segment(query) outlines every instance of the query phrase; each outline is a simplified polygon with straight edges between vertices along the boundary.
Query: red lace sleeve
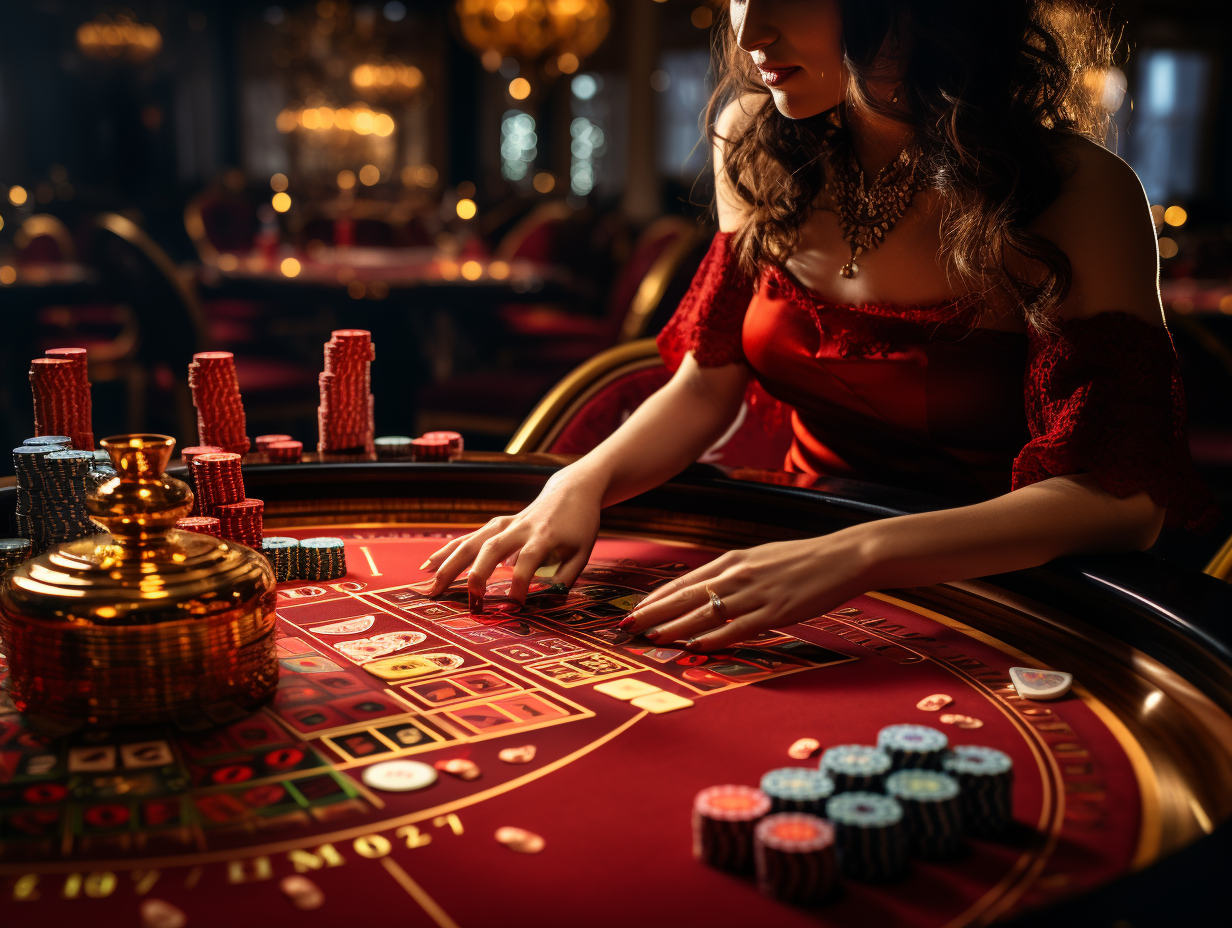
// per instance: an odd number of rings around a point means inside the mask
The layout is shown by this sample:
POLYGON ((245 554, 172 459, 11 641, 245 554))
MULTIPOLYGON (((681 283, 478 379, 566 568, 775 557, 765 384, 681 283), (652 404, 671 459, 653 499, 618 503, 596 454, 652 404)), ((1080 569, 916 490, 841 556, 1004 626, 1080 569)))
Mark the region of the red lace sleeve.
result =
POLYGON ((1025 406, 1032 439, 1014 460, 1012 487, 1016 489, 1050 477, 1089 471, 1102 487, 1122 499, 1145 489, 1156 503, 1167 508, 1166 525, 1199 530, 1210 528, 1219 517, 1208 489, 1196 473, 1189 455, 1184 394, 1175 352, 1168 330, 1122 312, 1105 312, 1089 318, 1063 321, 1057 334, 1032 334, 1025 380, 1025 406))
POLYGON ((754 292, 754 280, 740 268, 729 247, 732 234, 719 232, 715 237, 679 306, 657 338, 658 349, 667 367, 674 372, 690 350, 700 366, 713 367, 743 361, 742 332, 744 316, 754 292))

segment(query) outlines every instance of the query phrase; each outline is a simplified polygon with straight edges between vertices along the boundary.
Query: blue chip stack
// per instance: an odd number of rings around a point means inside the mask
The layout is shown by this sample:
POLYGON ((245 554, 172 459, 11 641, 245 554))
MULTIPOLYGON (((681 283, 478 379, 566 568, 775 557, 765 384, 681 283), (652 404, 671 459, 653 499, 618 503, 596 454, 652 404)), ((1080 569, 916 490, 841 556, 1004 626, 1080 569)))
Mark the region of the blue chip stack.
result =
POLYGON ((760 789, 771 799, 773 813, 798 812, 823 816, 825 802, 834 791, 834 783, 826 774, 816 768, 786 767, 773 770, 765 774, 760 781, 760 789))
POLYGON ((855 791, 872 792, 882 792, 885 775, 891 771, 891 758, 885 751, 871 746, 851 744, 835 746, 825 751, 820 759, 819 769, 833 780, 835 793, 855 791))
POLYGON ((909 768, 924 768, 939 771, 948 745, 946 734, 926 726, 901 724, 884 727, 878 734, 877 745, 890 756, 894 770, 909 768))
POLYGON ((272 536, 262 539, 262 550, 273 567, 277 582, 285 582, 300 579, 301 571, 301 546, 299 540, 291 537, 272 536))
POLYGON ((913 852, 926 859, 944 859, 952 857, 961 850, 963 825, 959 784, 956 779, 943 772, 918 768, 910 768, 897 771, 886 778, 886 792, 902 805, 909 843, 913 852))
POLYGON ((830 799, 826 807, 826 815, 835 827, 840 861, 844 874, 854 879, 872 882, 884 882, 900 878, 906 874, 908 867, 908 845, 903 823, 903 809, 895 799, 876 793, 857 791, 843 793, 830 799))
POLYGON ((33 554, 41 553, 53 545, 95 533, 99 530, 89 519, 85 501, 87 472, 93 459, 92 452, 67 450, 48 450, 57 447, 54 443, 25 444, 13 450, 15 468, 18 480, 17 509, 17 533, 30 539, 33 554))
POLYGON ((334 537, 319 537, 306 539, 300 541, 299 579, 315 581, 319 582, 340 579, 346 575, 345 545, 342 539, 334 537))
POLYGON ((943 770, 958 780, 961 790, 961 801, 964 826, 969 834, 987 837, 997 836, 1007 829, 1012 820, 1013 763, 1009 755, 992 748, 973 745, 955 746, 942 762, 943 770))

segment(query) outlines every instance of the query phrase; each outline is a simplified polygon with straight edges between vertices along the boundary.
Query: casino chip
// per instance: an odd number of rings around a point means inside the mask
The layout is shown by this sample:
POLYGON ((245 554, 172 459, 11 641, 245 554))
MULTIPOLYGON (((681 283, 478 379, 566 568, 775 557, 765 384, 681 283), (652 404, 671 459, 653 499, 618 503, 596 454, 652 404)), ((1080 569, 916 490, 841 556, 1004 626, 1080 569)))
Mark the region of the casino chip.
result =
POLYGON ((1007 754, 992 748, 973 745, 955 745, 943 759, 942 766, 944 772, 957 779, 961 789, 960 798, 964 827, 968 833, 980 836, 996 836, 1004 832, 1012 821, 1013 761, 1007 754))
POLYGON ((217 518, 202 516, 190 516, 178 520, 175 524, 175 528, 185 531, 208 535, 217 538, 221 538, 220 531, 220 523, 217 518))
POLYGON ((948 739, 942 732, 926 726, 903 724, 884 727, 878 734, 878 746, 889 754, 894 769, 913 768, 941 769, 941 761, 948 744, 948 739))
POLYGON ((498 842, 516 852, 526 854, 536 854, 542 852, 546 844, 542 837, 527 830, 511 826, 503 826, 495 831, 495 838, 498 842))
POLYGON ((747 872, 753 868, 753 840, 755 824, 771 811, 771 799, 760 790, 741 785, 719 785, 704 789, 695 796, 692 814, 693 852, 695 859, 714 867, 735 872, 747 872))
POLYGON ((881 749, 864 745, 840 745, 828 749, 822 754, 818 768, 832 779, 835 793, 855 791, 878 792, 882 790, 884 776, 890 772, 892 764, 890 756, 881 749))
POLYGON ((301 544, 297 538, 278 536, 263 538, 261 549, 272 565, 278 582, 285 582, 300 579, 301 544))
POLYGON ((302 458, 303 443, 299 441, 288 440, 270 443, 266 446, 265 451, 270 463, 299 463, 302 458))
POLYGON ((366 785, 375 789, 392 792, 407 792, 426 788, 434 783, 438 776, 436 769, 425 763, 408 760, 391 760, 374 764, 364 769, 362 779, 366 785))
POLYGON ((26 538, 0 538, 0 573, 18 565, 31 555, 31 541, 26 538))
POLYGON ((763 776, 760 783, 760 790, 770 798, 773 812, 799 812, 822 816, 826 801, 834 791, 834 781, 819 769, 799 767, 785 767, 770 771, 763 776))
POLYGON ((460 460, 464 449, 463 435, 455 431, 431 431, 423 434, 422 438, 430 440, 444 440, 448 443, 447 454, 447 459, 451 461, 460 460))
POLYGON ((342 579, 346 574, 345 544, 342 539, 334 537, 319 537, 301 540, 300 545, 300 580, 323 581, 342 579))
POLYGON ((318 410, 318 452, 370 453, 374 451, 374 400, 371 390, 370 364, 376 357, 369 330, 342 329, 331 332, 331 340, 324 345, 324 371, 318 376, 320 403, 318 410))
POLYGON ((406 436, 382 436, 374 439, 374 446, 378 458, 386 459, 410 458, 413 438, 406 436))
POLYGON ((250 443, 246 433, 246 418, 237 380, 233 353, 224 351, 209 351, 193 354, 188 376, 193 402, 198 414, 198 433, 202 445, 214 445, 241 456, 249 451, 250 443))
POLYGON ((464 781, 473 781, 481 776, 481 770, 475 762, 467 758, 456 757, 434 761, 434 767, 438 770, 443 771, 464 781))
POLYGON ((754 828, 754 852, 756 876, 759 889, 763 894, 792 904, 809 905, 823 901, 833 893, 838 884, 838 866, 835 850, 835 827, 816 815, 792 812, 767 815, 754 828))
POLYGON ((12 450, 17 479, 16 520, 17 533, 29 539, 32 553, 39 554, 57 544, 97 533, 101 531, 90 519, 85 500, 90 469, 94 460, 92 451, 60 450, 60 442, 24 444, 12 450))
POLYGON ((887 777, 885 785, 886 793, 898 800, 903 809, 905 824, 910 845, 914 853, 926 859, 946 859, 954 856, 962 847, 961 836, 963 828, 959 781, 944 772, 918 768, 900 769, 887 777))
POLYGON ((320 908, 325 900, 324 894, 315 883, 303 875, 293 874, 282 879, 279 884, 280 889, 297 909, 304 911, 310 911, 320 908))
POLYGON ((906 833, 903 824, 903 809, 896 799, 875 793, 856 791, 835 796, 828 801, 825 815, 835 827, 837 847, 844 874, 854 879, 872 882, 884 882, 900 878, 906 874, 908 866, 906 833))

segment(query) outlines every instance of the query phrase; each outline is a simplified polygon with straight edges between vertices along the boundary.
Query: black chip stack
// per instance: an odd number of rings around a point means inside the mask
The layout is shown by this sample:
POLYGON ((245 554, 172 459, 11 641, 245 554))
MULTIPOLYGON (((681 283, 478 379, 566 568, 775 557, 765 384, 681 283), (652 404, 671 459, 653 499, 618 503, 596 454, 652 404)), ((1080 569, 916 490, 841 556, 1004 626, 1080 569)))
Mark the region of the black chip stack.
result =
POLYGON ((693 841, 693 854, 696 859, 716 868, 737 872, 747 872, 753 869, 754 858, 753 854, 754 830, 757 822, 770 812, 772 801, 760 790, 741 785, 720 785, 705 788, 695 796, 692 815, 693 841))
POLYGON ((760 788, 771 800, 773 813, 797 812, 823 816, 825 803, 834 791, 834 783, 826 774, 816 768, 786 767, 770 771, 761 778, 760 788))
POLYGON ((20 564, 31 555, 31 541, 27 538, 0 538, 0 573, 20 564))
POLYGON ((835 852, 835 829, 830 823, 815 815, 795 812, 768 815, 758 822, 754 831, 754 852, 758 887, 763 894, 792 904, 809 905, 821 902, 833 894, 838 884, 838 865, 835 852))
POLYGON ((992 837, 1003 833, 1012 821, 1013 761, 1007 754, 992 748, 973 745, 953 746, 951 752, 942 761, 943 770, 958 780, 961 790, 960 798, 964 827, 968 833, 979 836, 992 837))
POLYGON ((918 768, 908 768, 892 773, 886 780, 886 790, 903 808, 905 826, 912 851, 919 856, 928 859, 946 859, 954 856, 961 850, 963 825, 958 781, 946 773, 918 768))
POLYGON ((856 791, 871 792, 882 792, 884 777, 891 771, 892 763, 890 756, 881 749, 865 745, 848 744, 835 746, 825 751, 819 761, 819 769, 832 779, 835 793, 856 791))
POLYGON ((857 791, 843 793, 832 798, 827 802, 826 815, 836 829, 836 841, 844 874, 854 879, 872 882, 884 882, 900 878, 906 874, 908 866, 908 844, 903 822, 903 809, 896 799, 881 794, 857 791))
POLYGON ((909 724, 901 724, 883 727, 878 734, 877 745, 890 756, 894 770, 909 768, 924 768, 939 771, 948 746, 948 740, 945 734, 931 727, 909 724))
POLYGON ((334 537, 320 537, 301 540, 300 545, 300 580, 323 581, 341 579, 346 575, 345 545, 342 539, 334 537))
POLYGON ((291 537, 271 536, 263 539, 261 549, 272 565, 278 583, 301 579, 301 545, 299 540, 291 537))
POLYGON ((85 501, 87 473, 93 460, 92 451, 47 450, 55 445, 43 444, 23 445, 13 451, 18 484, 16 521, 18 534, 30 539, 33 553, 41 553, 53 545, 96 533, 98 529, 89 519, 85 501))

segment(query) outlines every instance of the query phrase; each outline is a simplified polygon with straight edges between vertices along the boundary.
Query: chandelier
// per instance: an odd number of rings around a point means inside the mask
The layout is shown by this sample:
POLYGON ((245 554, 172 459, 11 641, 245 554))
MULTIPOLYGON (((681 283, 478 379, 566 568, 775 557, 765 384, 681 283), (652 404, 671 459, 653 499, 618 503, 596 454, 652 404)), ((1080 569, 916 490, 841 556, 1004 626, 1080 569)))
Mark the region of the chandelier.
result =
POLYGON ((456 0, 455 9, 462 38, 478 53, 512 57, 527 65, 545 57, 573 56, 574 61, 590 54, 601 44, 609 29, 609 8, 607 0, 456 0))
POLYGON ((161 49, 162 41, 161 35, 156 27, 150 24, 139 24, 126 14, 119 14, 113 19, 103 13, 92 21, 83 23, 76 32, 77 45, 83 54, 99 60, 114 60, 122 58, 134 63, 140 63, 150 59, 161 49))
POLYGON ((350 80, 353 88, 360 93, 386 97, 411 97, 423 88, 424 76, 418 67, 403 64, 396 59, 385 60, 374 58, 355 66, 350 73, 350 80))

